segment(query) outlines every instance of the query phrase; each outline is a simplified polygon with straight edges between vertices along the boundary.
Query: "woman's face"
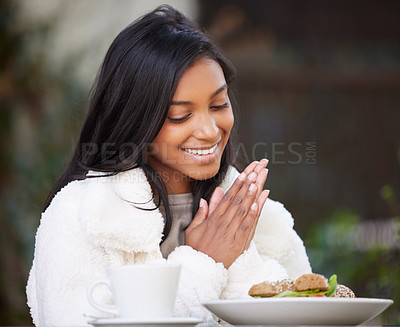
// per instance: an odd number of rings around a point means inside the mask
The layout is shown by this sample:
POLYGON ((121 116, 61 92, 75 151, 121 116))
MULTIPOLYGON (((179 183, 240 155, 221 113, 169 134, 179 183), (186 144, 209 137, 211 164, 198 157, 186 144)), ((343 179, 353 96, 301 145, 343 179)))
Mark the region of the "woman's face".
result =
POLYGON ((190 179, 204 180, 213 177, 219 170, 222 154, 227 143, 234 122, 234 118, 228 94, 227 86, 223 72, 219 64, 210 58, 201 58, 186 70, 180 80, 175 93, 165 121, 159 133, 152 143, 150 150, 151 154, 148 158, 148 162, 155 170, 159 172, 173 193, 184 193, 190 191, 190 179))

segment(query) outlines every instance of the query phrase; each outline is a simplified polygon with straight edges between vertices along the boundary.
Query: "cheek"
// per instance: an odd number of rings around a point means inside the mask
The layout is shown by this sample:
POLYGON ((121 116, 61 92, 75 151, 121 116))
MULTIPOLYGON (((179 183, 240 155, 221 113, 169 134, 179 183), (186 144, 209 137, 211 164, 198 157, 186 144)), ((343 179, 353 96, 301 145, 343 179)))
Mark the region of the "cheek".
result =
POLYGON ((169 144, 167 145, 176 146, 182 144, 191 134, 192 129, 190 128, 190 124, 181 124, 183 125, 175 124, 169 124, 165 126, 164 130, 160 131, 160 135, 163 142, 169 144))
POLYGON ((173 152, 172 150, 178 147, 182 144, 185 139, 187 133, 185 129, 179 126, 169 125, 164 125, 157 136, 152 143, 152 148, 156 156, 161 157, 165 156, 169 153, 173 152))
POLYGON ((221 116, 220 123, 220 128, 224 130, 228 137, 234 125, 234 116, 231 108, 230 110, 225 113, 221 116))

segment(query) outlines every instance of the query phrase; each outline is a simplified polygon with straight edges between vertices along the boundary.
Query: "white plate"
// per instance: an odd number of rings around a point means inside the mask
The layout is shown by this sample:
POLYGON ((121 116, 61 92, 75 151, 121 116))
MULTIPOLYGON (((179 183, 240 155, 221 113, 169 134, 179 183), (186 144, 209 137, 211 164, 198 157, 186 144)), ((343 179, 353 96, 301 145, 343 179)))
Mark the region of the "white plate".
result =
POLYGON ((233 325, 345 325, 352 326, 360 324, 374 318, 386 309, 393 301, 389 299, 359 298, 320 298, 314 297, 304 298, 295 298, 262 298, 235 300, 222 300, 203 303, 204 306, 217 316, 227 322, 233 325))
POLYGON ((141 326, 152 327, 171 326, 188 327, 192 327, 204 321, 198 318, 180 317, 168 317, 166 318, 159 318, 139 319, 117 318, 112 318, 106 319, 104 318, 88 321, 88 323, 96 327, 128 327, 141 326))

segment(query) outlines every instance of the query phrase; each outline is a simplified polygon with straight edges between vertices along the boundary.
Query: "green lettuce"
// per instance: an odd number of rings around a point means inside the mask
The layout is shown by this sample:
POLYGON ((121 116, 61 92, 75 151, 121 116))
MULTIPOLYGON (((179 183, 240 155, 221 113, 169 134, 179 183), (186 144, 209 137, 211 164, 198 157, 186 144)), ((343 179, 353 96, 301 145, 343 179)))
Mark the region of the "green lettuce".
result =
POLYGON ((331 297, 335 293, 337 286, 337 275, 333 274, 330 278, 328 283, 329 287, 330 288, 326 291, 321 291, 318 289, 311 290, 305 291, 295 291, 287 290, 278 294, 274 295, 274 297, 309 297, 315 295, 323 295, 327 297, 331 297))

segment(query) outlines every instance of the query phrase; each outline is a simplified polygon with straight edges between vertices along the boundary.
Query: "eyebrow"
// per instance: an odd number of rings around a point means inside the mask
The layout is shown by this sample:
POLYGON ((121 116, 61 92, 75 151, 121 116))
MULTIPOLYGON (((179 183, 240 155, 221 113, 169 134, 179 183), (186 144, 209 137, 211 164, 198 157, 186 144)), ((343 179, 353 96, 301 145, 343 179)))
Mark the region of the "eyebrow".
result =
MULTIPOLYGON (((193 102, 191 101, 172 101, 171 105, 184 105, 193 104, 193 102)), ((222 91, 227 89, 227 84, 225 84, 219 88, 212 94, 210 98, 212 98, 214 97, 222 91)))

